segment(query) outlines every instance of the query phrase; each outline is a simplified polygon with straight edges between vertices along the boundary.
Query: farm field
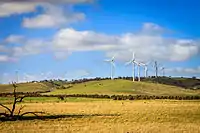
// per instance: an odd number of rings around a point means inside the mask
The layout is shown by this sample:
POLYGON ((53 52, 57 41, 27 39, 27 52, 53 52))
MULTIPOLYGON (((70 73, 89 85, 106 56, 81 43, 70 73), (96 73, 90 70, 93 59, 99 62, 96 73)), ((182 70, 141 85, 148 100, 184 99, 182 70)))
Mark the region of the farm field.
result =
POLYGON ((70 84, 63 85, 67 88, 65 89, 58 89, 46 94, 109 94, 107 95, 119 94, 130 95, 128 94, 135 95, 159 95, 157 96, 164 95, 176 95, 180 96, 189 95, 200 95, 200 91, 199 90, 195 90, 185 89, 180 87, 168 85, 152 83, 144 82, 134 82, 127 80, 117 79, 117 80, 110 81, 112 80, 91 81, 83 83, 73 84, 74 85, 70 84))
MULTIPOLYGON (((200 132, 200 101, 187 101, 165 100, 141 100, 127 101, 101 100, 83 99, 79 98, 79 100, 72 98, 67 101, 54 101, 55 99, 50 102, 48 101, 38 102, 42 99, 39 99, 31 103, 27 102, 21 103, 21 105, 26 105, 23 111, 43 111, 48 113, 44 115, 42 120, 35 117, 27 117, 26 119, 17 121, 10 121, 0 122, 0 126, 1 128, 0 132, 5 133, 20 132, 18 133, 25 132, 29 133, 32 132, 60 132, 77 133, 81 132, 86 133, 114 133, 128 133, 143 132, 141 133, 150 132, 162 132, 166 133, 171 132, 187 132, 196 133, 200 132)), ((3 112, 2 108, 0 108, 0 112, 3 112)))

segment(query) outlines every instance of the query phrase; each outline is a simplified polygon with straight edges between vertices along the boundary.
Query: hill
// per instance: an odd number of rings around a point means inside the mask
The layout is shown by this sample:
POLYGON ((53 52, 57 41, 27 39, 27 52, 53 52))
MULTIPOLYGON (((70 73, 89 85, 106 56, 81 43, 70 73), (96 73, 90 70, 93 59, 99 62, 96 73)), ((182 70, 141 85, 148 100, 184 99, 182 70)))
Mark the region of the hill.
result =
MULTIPOLYGON (((45 83, 20 83, 16 85, 18 86, 16 91, 19 92, 38 92, 39 90, 39 92, 43 91, 41 92, 48 91, 50 88, 51 90, 51 84, 45 83)), ((3 84, 1 85, 0 86, 0 93, 4 93, 13 92, 13 85, 11 84, 3 84)))
MULTIPOLYGON (((200 79, 196 79, 195 77, 191 78, 180 78, 172 77, 174 78, 168 77, 159 77, 157 81, 158 83, 163 84, 175 86, 181 87, 187 89, 200 89, 200 79)), ((144 79, 144 81, 147 81, 154 82, 157 80, 154 78, 147 78, 149 79, 144 79)))
POLYGON ((150 83, 146 82, 135 82, 133 83, 132 81, 120 79, 115 79, 117 80, 108 80, 90 81, 81 83, 73 84, 68 84, 64 85, 65 87, 65 89, 58 89, 47 94, 106 94, 110 95, 117 94, 121 94, 130 95, 128 94, 135 95, 181 95, 179 96, 188 95, 200 95, 200 91, 198 90, 194 90, 186 89, 179 87, 161 84, 150 83))

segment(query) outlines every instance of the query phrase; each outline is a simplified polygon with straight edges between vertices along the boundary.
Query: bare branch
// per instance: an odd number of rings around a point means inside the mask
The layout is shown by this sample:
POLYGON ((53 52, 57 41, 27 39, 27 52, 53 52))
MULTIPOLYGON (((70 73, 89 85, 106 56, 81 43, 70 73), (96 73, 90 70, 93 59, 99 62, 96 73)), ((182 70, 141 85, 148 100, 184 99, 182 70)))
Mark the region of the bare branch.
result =
POLYGON ((39 116, 36 114, 45 114, 45 112, 26 112, 20 115, 21 117, 28 114, 32 114, 36 116, 39 116))
POLYGON ((22 100, 27 96, 22 96, 24 97, 18 97, 16 100, 17 104, 18 102, 22 102, 22 100))
POLYGON ((21 106, 18 112, 18 114, 19 116, 22 110, 25 106, 26 105, 22 106, 21 106))
POLYGON ((6 109, 11 113, 12 111, 6 106, 0 103, 0 107, 1 106, 6 109))
POLYGON ((12 82, 13 87, 16 88, 18 87, 15 82, 12 82))

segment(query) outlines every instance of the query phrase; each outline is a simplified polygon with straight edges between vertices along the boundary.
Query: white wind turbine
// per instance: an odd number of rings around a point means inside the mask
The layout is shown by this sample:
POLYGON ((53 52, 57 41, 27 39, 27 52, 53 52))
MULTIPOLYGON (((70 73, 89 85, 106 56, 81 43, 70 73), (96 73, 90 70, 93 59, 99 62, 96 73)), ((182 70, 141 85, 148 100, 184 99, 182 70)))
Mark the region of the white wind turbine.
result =
POLYGON ((141 65, 144 66, 144 75, 146 79, 147 76, 148 68, 147 64, 141 62, 141 65))
POLYGON ((111 66, 111 75, 110 76, 111 80, 113 80, 114 74, 115 63, 114 62, 115 57, 114 55, 111 59, 105 60, 103 61, 108 62, 109 62, 111 66))
POLYGON ((150 62, 145 63, 141 62, 141 65, 144 66, 144 75, 146 79, 148 76, 148 66, 150 62))
POLYGON ((165 67, 161 67, 161 71, 164 78, 165 75, 165 67))
POLYGON ((140 62, 136 62, 135 60, 135 64, 136 63, 138 67, 137 66, 138 70, 138 81, 140 81, 140 69, 141 63, 140 62))
POLYGON ((159 77, 158 76, 158 63, 155 59, 153 62, 153 67, 155 71, 155 78, 159 77))
MULTIPOLYGON (((132 64, 132 70, 133 68, 132 72, 133 82, 135 81, 135 64, 138 65, 139 63, 135 61, 135 53, 133 51, 132 59, 124 65, 127 65, 132 64)), ((139 77, 140 73, 138 70, 138 75, 139 77)))
POLYGON ((159 62, 154 60, 153 63, 154 61, 153 67, 155 71, 155 78, 158 78, 159 74, 158 76, 160 70, 164 72, 165 67, 164 69, 164 67, 160 67, 162 66, 161 63, 157 63, 159 62))

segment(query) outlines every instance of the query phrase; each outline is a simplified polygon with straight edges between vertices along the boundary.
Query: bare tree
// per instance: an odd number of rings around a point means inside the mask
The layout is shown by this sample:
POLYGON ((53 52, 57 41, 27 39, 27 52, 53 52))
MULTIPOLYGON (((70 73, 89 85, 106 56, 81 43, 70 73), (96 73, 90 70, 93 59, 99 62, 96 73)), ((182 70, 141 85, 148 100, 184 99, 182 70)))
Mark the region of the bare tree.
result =
POLYGON ((22 102, 25 97, 27 96, 23 95, 25 96, 18 96, 16 92, 17 87, 16 83, 13 82, 12 84, 14 88, 13 93, 14 98, 12 106, 12 108, 10 108, 6 106, 1 103, 0 102, 0 107, 3 107, 5 109, 5 113, 0 113, 0 116, 5 116, 3 117, 13 120, 11 119, 15 119, 18 118, 16 119, 23 117, 23 116, 28 114, 32 114, 36 116, 39 116, 36 114, 43 114, 46 112, 25 112, 21 114, 22 110, 25 106, 21 106, 19 109, 17 114, 15 116, 14 112, 16 111, 16 107, 17 103, 18 103, 22 102))

